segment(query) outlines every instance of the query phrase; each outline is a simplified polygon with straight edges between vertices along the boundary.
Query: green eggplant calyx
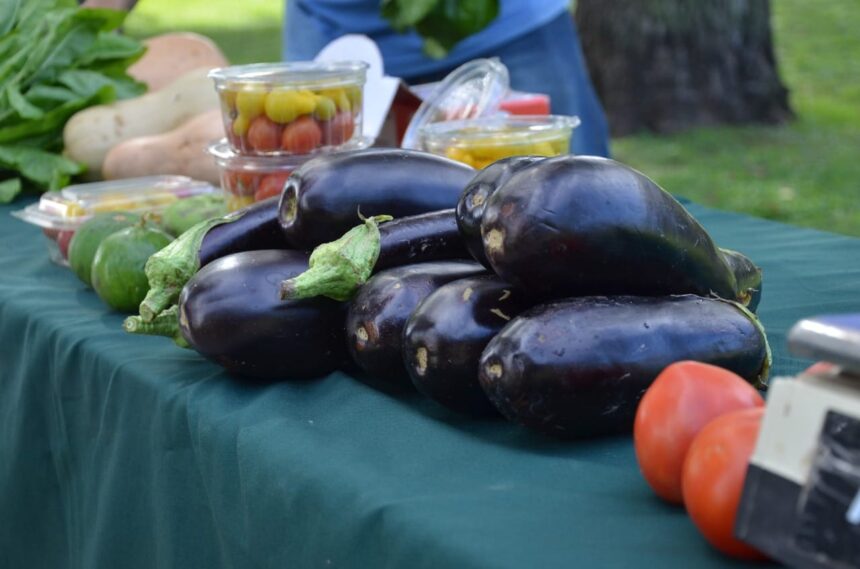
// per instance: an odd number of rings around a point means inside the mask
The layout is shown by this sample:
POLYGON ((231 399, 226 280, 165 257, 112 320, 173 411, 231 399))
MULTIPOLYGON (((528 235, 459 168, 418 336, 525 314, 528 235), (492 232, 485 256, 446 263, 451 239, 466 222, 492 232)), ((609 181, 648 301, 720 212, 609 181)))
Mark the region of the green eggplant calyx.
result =
POLYGON ((181 334, 179 328, 178 309, 178 305, 172 305, 171 307, 163 311, 155 318, 151 321, 144 321, 142 317, 138 316, 131 316, 125 319, 123 323, 123 329, 127 332, 136 334, 165 336, 170 338, 179 346, 185 348, 190 348, 189 344, 181 334))
POLYGON ((210 229, 218 225, 235 221, 239 216, 230 215, 203 220, 190 228, 167 246, 150 257, 145 266, 145 272, 149 285, 149 291, 139 307, 140 318, 145 322, 152 322, 158 315, 176 302, 184 285, 200 269, 199 252, 204 238, 210 229))
POLYGON ((363 224, 353 228, 335 241, 322 244, 315 248, 310 257, 308 270, 293 278, 281 282, 280 296, 282 300, 308 298, 318 296, 324 296, 339 301, 349 300, 357 289, 368 280, 379 256, 381 244, 378 224, 394 218, 388 215, 379 215, 368 218, 362 218, 363 224))
POLYGON ((768 387, 768 380, 773 360, 771 348, 768 341, 766 332, 758 317, 743 304, 735 301, 726 300, 714 295, 713 298, 730 304, 734 306, 744 314, 752 323, 761 335, 766 352, 764 361, 758 375, 755 379, 752 384, 757 390, 766 390, 768 387))

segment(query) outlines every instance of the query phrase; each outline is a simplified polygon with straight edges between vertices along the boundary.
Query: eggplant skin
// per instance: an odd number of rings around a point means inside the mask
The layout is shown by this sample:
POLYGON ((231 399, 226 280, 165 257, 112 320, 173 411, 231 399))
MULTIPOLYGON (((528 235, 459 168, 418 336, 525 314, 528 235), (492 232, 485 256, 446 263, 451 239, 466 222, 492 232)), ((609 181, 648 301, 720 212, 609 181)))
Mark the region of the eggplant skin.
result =
POLYGON ((286 239, 294 248, 308 250, 320 244, 336 239, 359 222, 358 212, 367 217, 377 215, 390 215, 397 218, 455 207, 463 188, 474 175, 474 170, 467 165, 442 157, 422 152, 397 149, 371 149, 360 151, 328 154, 309 161, 293 172, 285 185, 279 204, 279 220, 286 239))
POLYGON ((601 294, 629 294, 655 296, 674 294, 716 295, 729 300, 737 300, 740 295, 734 275, 705 230, 673 197, 641 173, 612 160, 594 157, 563 156, 543 160, 517 173, 491 196, 484 211, 481 229, 485 252, 494 271, 508 282, 542 298, 552 299, 601 294))
POLYGON ((481 355, 488 342, 513 318, 528 307, 527 296, 494 275, 484 275, 452 281, 432 293, 420 304, 409 319, 404 329, 403 346, 404 362, 412 382, 420 393, 455 411, 476 416, 497 416, 498 412, 488 399, 478 381, 478 368, 481 355))
POLYGON ((338 369, 346 360, 344 333, 345 304, 321 297, 303 300, 280 301, 278 292, 281 280, 295 276, 307 269, 309 256, 303 252, 284 250, 260 250, 233 254, 213 261, 197 273, 185 286, 180 296, 180 329, 183 336, 195 350, 235 375, 266 380, 315 378, 326 375, 338 369))
POLYGON ((490 268, 490 264, 485 255, 481 238, 481 222, 486 203, 490 196, 516 173, 545 158, 541 156, 515 156, 499 160, 479 171, 464 189, 458 201, 456 209, 457 223, 468 249, 475 260, 490 268))
POLYGON ((227 255, 244 251, 289 248, 278 222, 278 197, 272 197, 226 215, 230 217, 237 217, 235 221, 214 226, 204 236, 198 254, 200 266, 204 266, 214 260, 227 255))
POLYGON ((448 209, 412 216, 403 217, 380 225, 380 253, 374 268, 376 272, 392 267, 423 262, 452 259, 472 259, 459 232, 454 210, 448 209))
POLYGON ((691 295, 668 297, 584 297, 542 305, 526 312, 512 321, 488 344, 481 357, 479 372, 480 383, 490 400, 504 416, 527 427, 564 438, 579 438, 630 432, 639 400, 658 374, 671 363, 682 360, 694 360, 719 366, 732 371, 750 381, 763 380, 770 363, 766 337, 750 313, 730 302, 691 295))
POLYGON ((365 283, 350 302, 346 320, 347 346, 353 361, 368 374, 381 381, 396 385, 409 385, 409 377, 403 362, 402 351, 403 330, 407 321, 417 306, 432 292, 448 282, 482 273, 486 270, 479 264, 469 261, 440 261, 401 266, 380 272, 365 283))

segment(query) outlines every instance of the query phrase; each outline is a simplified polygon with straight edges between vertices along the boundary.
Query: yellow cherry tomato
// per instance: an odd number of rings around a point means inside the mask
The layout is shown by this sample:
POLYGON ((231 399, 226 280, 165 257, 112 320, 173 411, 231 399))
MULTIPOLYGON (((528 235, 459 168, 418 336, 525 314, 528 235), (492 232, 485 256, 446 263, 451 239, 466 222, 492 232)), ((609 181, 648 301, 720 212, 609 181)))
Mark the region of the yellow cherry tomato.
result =
POLYGON ((274 122, 281 124, 285 124, 294 120, 300 114, 298 111, 299 103, 299 97, 296 91, 285 89, 274 89, 268 94, 265 104, 265 112, 267 117, 274 122))
POLYGON ((332 119, 338 111, 334 102, 331 98, 324 96, 317 96, 316 105, 314 111, 314 117, 320 120, 324 121, 332 119))
POLYGON ((350 101, 343 88, 336 88, 321 91, 320 95, 327 97, 333 100, 340 111, 351 111, 351 106, 350 101))
POLYGON ((223 105, 227 107, 228 111, 232 113, 236 108, 237 91, 233 90, 224 90, 220 92, 223 105))
POLYGON ((236 95, 236 107, 239 114, 246 116, 249 120, 255 118, 263 113, 266 99, 266 92, 257 88, 246 88, 239 91, 236 95))
POLYGON ((246 116, 240 113, 234 120, 232 124, 232 128, 233 132, 236 136, 243 137, 247 132, 249 128, 250 123, 250 119, 246 116))
POLYGON ((301 90, 296 92, 297 106, 297 115, 304 115, 313 113, 317 104, 317 95, 308 90, 301 90))
POLYGON ((362 92, 361 88, 355 85, 351 85, 344 88, 347 96, 351 104, 352 108, 357 110, 361 108, 362 100, 362 92))

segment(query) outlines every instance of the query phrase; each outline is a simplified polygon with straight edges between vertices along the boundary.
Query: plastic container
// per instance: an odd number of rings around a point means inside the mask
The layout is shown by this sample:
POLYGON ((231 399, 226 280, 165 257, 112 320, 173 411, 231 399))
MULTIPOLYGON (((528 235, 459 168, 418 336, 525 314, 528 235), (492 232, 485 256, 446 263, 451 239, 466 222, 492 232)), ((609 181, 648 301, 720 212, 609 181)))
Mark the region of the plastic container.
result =
POLYGON ((521 155, 556 156, 569 153, 572 130, 579 124, 579 118, 559 115, 539 116, 498 116, 428 124, 421 129, 419 136, 424 150, 462 162, 479 169, 505 157, 521 155))
POLYGON ((462 65, 447 75, 442 81, 435 85, 431 93, 427 95, 411 119, 402 139, 401 146, 408 149, 422 149, 421 131, 425 127, 439 122, 462 120, 494 115, 498 113, 504 99, 510 91, 509 74, 506 66, 496 58, 472 60, 462 65))
POLYGON ((367 63, 350 61, 333 63, 307 62, 244 65, 216 69, 210 72, 220 99, 225 131, 234 150, 249 155, 278 155, 307 154, 323 150, 336 150, 361 138, 362 125, 363 93, 367 63))
MULTIPOLYGON (((223 141, 209 146, 209 153, 213 156, 220 171, 221 186, 225 193, 227 208, 233 211, 262 200, 280 194, 286 180, 292 171, 317 155, 256 156, 240 154, 233 149, 229 143, 223 141)), ((341 148, 340 151, 360 150, 369 146, 370 141, 364 138, 360 138, 341 148)))
POLYGON ((50 192, 43 194, 39 202, 29 205, 25 209, 13 212, 12 215, 41 228, 46 237, 50 258, 59 265, 68 266, 67 257, 69 243, 78 227, 97 213, 119 211, 136 213, 161 210, 180 199, 219 191, 219 189, 205 182, 197 181, 184 176, 154 176, 111 181, 73 185, 58 192, 50 192))

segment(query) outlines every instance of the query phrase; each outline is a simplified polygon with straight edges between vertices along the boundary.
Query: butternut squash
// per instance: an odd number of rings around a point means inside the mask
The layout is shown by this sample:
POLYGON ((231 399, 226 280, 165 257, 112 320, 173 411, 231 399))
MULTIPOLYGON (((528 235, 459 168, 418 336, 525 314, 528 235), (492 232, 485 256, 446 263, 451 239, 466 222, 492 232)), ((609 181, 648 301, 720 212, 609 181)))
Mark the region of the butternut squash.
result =
POLYGON ((200 68, 186 73, 169 85, 158 91, 107 105, 94 106, 76 113, 65 125, 63 136, 66 156, 87 166, 86 178, 93 179, 100 177, 105 156, 110 149, 121 142, 138 137, 164 133, 175 128, 196 115, 219 108, 219 101, 211 80, 207 78, 208 69, 200 68))
POLYGON ((107 180, 155 175, 184 175, 199 180, 207 181, 215 185, 220 183, 219 171, 213 159, 206 150, 210 144, 224 137, 223 124, 219 110, 213 110, 196 116, 174 129, 166 133, 130 139, 115 146, 106 155, 102 170, 103 177, 107 180))
POLYGON ((188 32, 167 33, 144 40, 147 50, 142 58, 129 67, 128 72, 131 76, 147 85, 150 92, 161 89, 188 71, 201 67, 210 68, 229 66, 227 59, 214 42, 206 36, 188 32))

